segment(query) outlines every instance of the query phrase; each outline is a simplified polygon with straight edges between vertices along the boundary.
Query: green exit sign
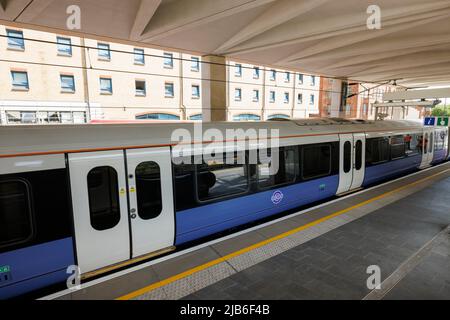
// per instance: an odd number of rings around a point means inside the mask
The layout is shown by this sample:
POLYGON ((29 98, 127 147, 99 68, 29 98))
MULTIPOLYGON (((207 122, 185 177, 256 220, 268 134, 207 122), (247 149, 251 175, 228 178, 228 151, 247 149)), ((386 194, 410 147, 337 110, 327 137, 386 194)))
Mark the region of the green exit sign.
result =
POLYGON ((10 266, 0 266, 0 274, 2 273, 6 273, 10 272, 10 266))
POLYGON ((437 120, 437 125, 440 126, 448 126, 449 124, 449 118, 447 117, 438 117, 437 120))

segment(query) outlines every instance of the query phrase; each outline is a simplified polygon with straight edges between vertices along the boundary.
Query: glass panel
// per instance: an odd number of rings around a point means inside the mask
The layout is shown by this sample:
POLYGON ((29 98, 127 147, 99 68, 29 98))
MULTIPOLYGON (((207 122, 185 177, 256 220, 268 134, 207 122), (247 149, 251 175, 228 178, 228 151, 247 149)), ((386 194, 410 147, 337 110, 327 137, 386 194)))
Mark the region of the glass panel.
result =
POLYGON ((29 88, 28 77, 27 72, 22 72, 12 71, 11 73, 12 79, 12 83, 13 87, 27 89, 29 88))
POLYGON ((24 49, 24 44, 23 33, 22 31, 8 30, 7 29, 8 43, 8 47, 16 49, 24 49))
POLYGON ((116 226, 120 220, 120 212, 119 197, 117 171, 114 168, 107 166, 93 168, 88 174, 87 177, 88 192, 91 224, 93 228, 100 231, 110 229, 116 226))
POLYGON ((258 186, 261 188, 266 188, 270 187, 294 182, 296 177, 296 156, 297 147, 283 147, 278 150, 274 149, 274 150, 271 149, 267 150, 267 156, 270 157, 278 157, 278 165, 272 165, 268 163, 263 163, 259 159, 258 170, 258 186))
POLYGON ((174 95, 174 85, 171 83, 166 83, 165 86, 165 96, 168 97, 173 97, 174 95))
POLYGON ((362 142, 361 140, 357 140, 355 147, 355 168, 356 170, 360 170, 362 166, 362 142))
POLYGON ((172 68, 173 66, 173 54, 169 53, 164 53, 164 67, 168 68, 172 68))
POLYGON ((100 58, 107 59, 109 60, 111 57, 110 51, 110 47, 109 44, 103 44, 99 43, 98 46, 98 55, 100 58))
POLYGON ((101 92, 106 93, 112 93, 112 79, 106 78, 100 78, 100 88, 101 92))
POLYGON ((428 150, 431 154, 433 151, 433 146, 434 140, 433 142, 434 136, 434 134, 432 133, 430 133, 430 140, 428 144, 428 150))
POLYGON ((201 165, 197 165, 197 186, 198 198, 203 201, 212 199, 246 192, 248 189, 248 172, 244 164, 238 164, 238 160, 239 158, 237 153, 230 154, 223 154, 221 159, 207 160, 201 165), (230 159, 226 160, 228 156, 230 159))
POLYGON ((72 39, 68 38, 57 37, 57 49, 59 53, 66 55, 72 55, 72 51, 71 40, 72 39))
POLYGON ((330 145, 326 144, 322 145, 307 146, 303 147, 302 152, 302 176, 304 180, 315 178, 323 176, 329 175, 331 171, 331 149, 330 145))
POLYGON ((401 136, 397 136, 391 137, 391 159, 393 160, 405 157, 406 153, 405 152, 405 138, 402 134, 401 136))
POLYGON ((428 152, 428 133, 425 134, 425 139, 422 141, 424 153, 427 154, 428 152))
POLYGON ((136 95, 143 96, 147 95, 146 94, 146 83, 147 82, 143 81, 136 80, 135 83, 136 95))
POLYGON ((194 71, 199 71, 200 67, 199 58, 195 57, 192 57, 191 60, 191 70, 194 71))
POLYGON ((75 87, 74 76, 61 75, 61 86, 62 90, 69 91, 75 91, 75 87))
POLYGON ((135 63, 139 64, 143 64, 145 63, 145 59, 144 50, 142 49, 134 49, 134 59, 135 63))
POLYGON ((348 173, 350 171, 351 167, 351 143, 348 141, 344 143, 343 154, 343 167, 344 173, 348 173))
POLYGON ((18 180, 13 181, 4 181, 0 182, 0 247, 26 241, 31 238, 33 234, 29 190, 27 185, 24 181, 18 180))
POLYGON ((160 168, 158 164, 152 161, 142 163, 137 166, 135 171, 136 181, 136 186, 138 210, 138 214, 141 219, 146 220, 153 219, 160 215, 162 208, 161 183, 160 168))

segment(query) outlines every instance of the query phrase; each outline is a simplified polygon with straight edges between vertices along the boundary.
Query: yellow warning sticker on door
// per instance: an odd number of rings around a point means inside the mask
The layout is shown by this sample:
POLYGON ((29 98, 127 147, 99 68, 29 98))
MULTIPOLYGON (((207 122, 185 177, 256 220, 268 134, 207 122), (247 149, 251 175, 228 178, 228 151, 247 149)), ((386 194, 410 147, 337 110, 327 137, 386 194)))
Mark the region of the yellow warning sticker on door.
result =
POLYGON ((124 188, 121 188, 120 191, 120 195, 125 195, 126 192, 124 188))
POLYGON ((136 190, 135 191, 135 187, 132 186, 131 188, 130 186, 130 193, 134 193, 136 190))

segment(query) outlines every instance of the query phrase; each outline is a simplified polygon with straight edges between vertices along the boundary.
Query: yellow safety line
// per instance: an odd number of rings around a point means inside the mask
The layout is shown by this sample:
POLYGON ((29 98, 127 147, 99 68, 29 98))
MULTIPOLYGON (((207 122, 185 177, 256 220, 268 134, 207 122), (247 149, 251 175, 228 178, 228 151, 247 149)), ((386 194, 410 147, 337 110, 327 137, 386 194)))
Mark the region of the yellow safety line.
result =
POLYGON ((125 295, 118 298, 115 300, 129 300, 166 285, 205 269, 226 261, 243 254, 273 242, 287 237, 300 231, 310 228, 335 217, 385 197, 425 181, 449 171, 450 169, 445 170, 440 172, 419 180, 382 194, 337 212, 331 214, 299 227, 262 241, 229 254, 211 261, 190 269, 183 272, 147 286, 125 295))

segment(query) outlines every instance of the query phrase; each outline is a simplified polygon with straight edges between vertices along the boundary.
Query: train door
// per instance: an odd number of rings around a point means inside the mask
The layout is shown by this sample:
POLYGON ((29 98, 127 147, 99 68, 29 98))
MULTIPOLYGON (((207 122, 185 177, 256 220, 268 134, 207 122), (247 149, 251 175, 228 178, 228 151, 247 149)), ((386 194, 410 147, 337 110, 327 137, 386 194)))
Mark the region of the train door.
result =
POLYGON ((169 248, 173 245, 175 229, 172 181, 172 171, 170 150, 169 146, 164 148, 159 148, 128 150, 126 152, 129 193, 131 226, 132 232, 132 258, 136 257, 160 250, 169 248))
POLYGON ((430 128, 425 128, 424 131, 422 146, 422 161, 420 167, 424 168, 430 165, 433 159, 434 151, 434 129, 430 128))
POLYGON ((69 162, 73 207, 76 247, 78 264, 83 274, 133 258, 171 247, 174 240, 174 222, 170 151, 168 147, 153 149, 127 150, 82 153, 69 155, 69 162))
POLYGON ((126 260, 130 258, 130 241, 128 212, 126 188, 126 174, 124 162, 123 151, 91 152, 87 153, 69 154, 69 166, 72 196, 76 246, 78 266, 83 274, 94 270, 126 260))
POLYGON ((340 151, 339 184, 337 194, 341 194, 361 187, 364 178, 365 166, 365 133, 358 133, 356 134, 346 134, 340 135, 340 151))

